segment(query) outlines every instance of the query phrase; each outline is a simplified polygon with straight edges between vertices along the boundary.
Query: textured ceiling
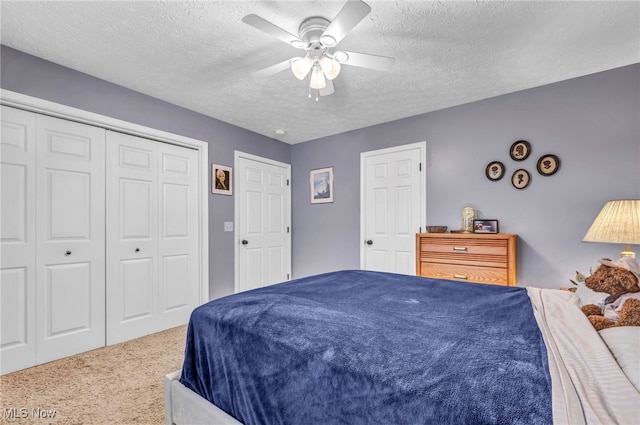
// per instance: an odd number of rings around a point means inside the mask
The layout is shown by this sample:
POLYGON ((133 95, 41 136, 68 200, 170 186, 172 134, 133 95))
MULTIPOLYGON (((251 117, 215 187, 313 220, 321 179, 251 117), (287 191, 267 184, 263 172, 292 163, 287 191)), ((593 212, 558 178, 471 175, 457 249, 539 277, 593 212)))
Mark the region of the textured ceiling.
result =
POLYGON ((322 16, 332 21, 345 1, 218 1, 93 1, 1 2, 1 40, 2 44, 287 143, 297 143, 499 95, 640 62, 640 2, 471 1, 367 1, 373 10, 339 44, 338 49, 397 58, 391 73, 343 65, 341 74, 334 81, 335 93, 316 101, 308 98, 308 82, 296 80, 288 70, 266 79, 255 78, 251 73, 298 55, 300 51, 240 21, 245 15, 256 14, 295 35, 301 22, 309 16, 322 16))

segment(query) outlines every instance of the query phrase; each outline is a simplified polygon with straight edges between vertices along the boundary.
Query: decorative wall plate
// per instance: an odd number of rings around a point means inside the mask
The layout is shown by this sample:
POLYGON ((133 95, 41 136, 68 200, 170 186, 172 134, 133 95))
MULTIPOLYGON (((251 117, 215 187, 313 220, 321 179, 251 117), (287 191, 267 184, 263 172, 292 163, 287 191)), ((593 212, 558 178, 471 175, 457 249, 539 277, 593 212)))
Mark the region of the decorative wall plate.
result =
POLYGON ((493 161, 487 165, 485 173, 487 178, 492 181, 498 181, 504 176, 505 172, 505 168, 503 163, 499 161, 493 161))
POLYGON ((522 140, 518 140, 511 145, 510 150, 510 155, 513 160, 518 161, 523 161, 528 157, 531 152, 531 147, 528 141, 522 140))
POLYGON ((524 169, 517 169, 513 174, 511 180, 513 186, 518 189, 522 189, 526 188, 529 184, 531 179, 530 175, 528 171, 524 169))
POLYGON ((555 155, 551 154, 547 154, 542 156, 538 159, 537 166, 538 173, 544 176, 549 176, 555 174, 559 170, 560 166, 560 162, 559 158, 555 155))

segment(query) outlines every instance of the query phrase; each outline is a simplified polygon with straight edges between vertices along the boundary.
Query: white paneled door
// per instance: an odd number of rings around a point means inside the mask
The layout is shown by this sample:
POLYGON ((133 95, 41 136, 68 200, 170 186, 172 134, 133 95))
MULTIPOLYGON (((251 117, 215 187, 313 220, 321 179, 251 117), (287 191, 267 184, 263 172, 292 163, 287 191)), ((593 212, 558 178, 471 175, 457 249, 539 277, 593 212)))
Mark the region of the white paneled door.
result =
POLYGON ((422 165, 425 161, 425 142, 375 151, 361 153, 361 216, 362 228, 361 269, 410 274, 415 274, 415 236, 424 225, 426 207, 424 194, 425 188, 422 165))
POLYGON ((237 153, 235 162, 236 170, 236 239, 237 245, 236 254, 236 292, 252 289, 284 281, 290 278, 291 257, 290 210, 290 165, 243 154, 237 153))
POLYGON ((199 304, 200 290, 199 262, 198 189, 198 153, 193 149, 162 143, 158 143, 159 155, 158 183, 159 191, 159 237, 158 244, 159 266, 159 331, 187 323, 193 309, 199 304))
POLYGON ((5 373, 31 366, 35 363, 36 354, 35 343, 36 337, 35 326, 36 283, 35 188, 36 168, 35 163, 35 114, 3 106, 0 146, 0 201, 1 205, 0 228, 0 373, 5 373))
POLYGON ((198 174, 197 152, 192 149, 148 140, 138 137, 109 131, 107 140, 107 344, 113 344, 186 323, 191 312, 199 303, 198 216, 198 174))
POLYGON ((157 143, 147 140, 115 132, 109 132, 107 143, 107 179, 106 240, 107 245, 106 262, 107 283, 106 288, 107 312, 107 343, 111 344, 154 332, 157 328, 157 292, 153 287, 157 280, 158 258, 158 194, 157 184, 158 164, 157 143))
POLYGON ((105 338, 105 307, 104 296, 105 274, 105 236, 104 232, 105 212, 105 164, 104 156, 105 130, 99 128, 37 114, 36 120, 37 158, 36 187, 38 203, 36 207, 37 247, 36 257, 37 341, 37 364, 103 346, 105 338))

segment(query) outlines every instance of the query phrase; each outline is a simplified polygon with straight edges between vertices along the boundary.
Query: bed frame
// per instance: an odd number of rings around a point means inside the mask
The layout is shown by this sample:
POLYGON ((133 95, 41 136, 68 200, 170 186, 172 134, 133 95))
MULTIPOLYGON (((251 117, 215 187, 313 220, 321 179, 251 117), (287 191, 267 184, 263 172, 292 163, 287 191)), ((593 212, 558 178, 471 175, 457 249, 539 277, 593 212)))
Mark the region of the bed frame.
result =
POLYGON ((209 424, 224 425, 242 425, 242 423, 183 385, 179 380, 181 374, 181 370, 165 375, 164 386, 165 410, 165 425, 209 424))

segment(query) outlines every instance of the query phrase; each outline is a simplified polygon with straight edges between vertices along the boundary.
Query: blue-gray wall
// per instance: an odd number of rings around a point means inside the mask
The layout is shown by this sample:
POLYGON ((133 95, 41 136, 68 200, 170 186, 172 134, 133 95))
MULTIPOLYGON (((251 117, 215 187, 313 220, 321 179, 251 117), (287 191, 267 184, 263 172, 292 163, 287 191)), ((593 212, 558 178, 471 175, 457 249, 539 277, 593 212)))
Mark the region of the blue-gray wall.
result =
MULTIPOLYGON (((468 104, 296 145, 292 149, 294 276, 299 277, 329 270, 359 267, 360 234, 360 152, 422 141, 427 141, 427 224, 460 228, 461 208, 468 203, 477 208, 480 218, 498 219, 501 232, 518 234, 518 286, 565 287, 578 269, 586 273, 603 256, 617 258, 623 246, 580 242, 606 200, 625 198, 640 199, 640 63, 630 66, 468 104), (333 204, 309 204, 308 170, 334 166, 335 183, 333 204), (562 160, 559 172, 552 176, 540 176, 536 170, 537 158, 546 153, 556 154, 562 160), (529 158, 521 162, 512 161, 508 152, 511 144, 518 139, 528 140, 533 148, 529 158), (526 168, 532 175, 530 186, 522 191, 511 186, 510 175, 518 168, 526 168), (485 176, 485 166, 496 159, 506 165, 506 175, 501 181, 491 182, 485 176)), ((640 245, 633 249, 640 255, 640 245)))
MULTIPOLYGON (((290 164, 290 145, 260 135, 194 112, 32 56, 5 46, 0 46, 0 86, 5 89, 133 123, 208 142, 209 146, 209 162, 233 167, 235 150, 241 151, 290 164)), ((215 298, 232 293, 234 286, 234 232, 223 232, 223 222, 234 220, 233 197, 209 194, 210 297, 215 298)))
MULTIPOLYGON (((622 247, 618 245, 581 243, 582 237, 606 200, 620 198, 640 198, 640 64, 579 78, 292 146, 282 143, 3 46, 0 50, 0 86, 5 89, 208 142, 210 162, 233 166, 233 152, 238 150, 292 164, 293 276, 299 277, 325 271, 359 267, 360 220, 360 152, 427 140, 427 223, 459 228, 461 208, 468 203, 476 207, 481 217, 500 219, 501 232, 518 233, 518 284, 546 287, 563 287, 578 269, 586 272, 602 256, 617 257, 622 247), (310 205, 309 200, 308 170, 333 165, 335 176, 334 203, 310 205), (537 158, 544 153, 557 154, 561 160, 561 169, 555 176, 543 177, 535 171, 537 158), (531 157, 520 163, 511 160, 507 151, 512 141, 526 138, 532 145, 531 157), (531 171, 532 181, 528 188, 519 191, 511 186, 509 175, 520 166, 531 171), (506 177, 497 182, 489 182, 484 175, 486 164, 494 160, 501 160, 507 168, 506 177)), ((210 195, 210 297, 216 298, 233 292, 233 233, 223 231, 223 221, 233 221, 233 197, 210 195)), ((640 255, 640 246, 633 247, 640 255)))

